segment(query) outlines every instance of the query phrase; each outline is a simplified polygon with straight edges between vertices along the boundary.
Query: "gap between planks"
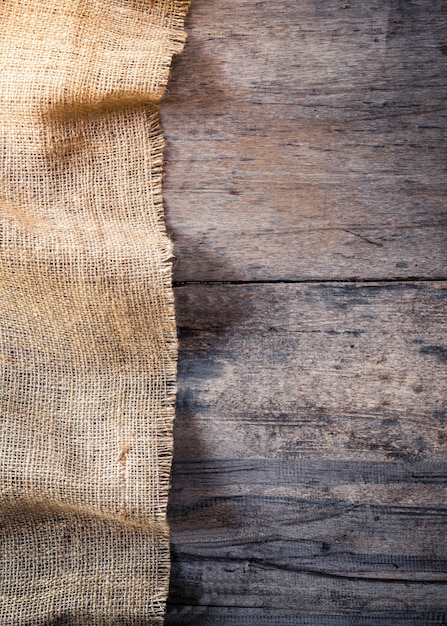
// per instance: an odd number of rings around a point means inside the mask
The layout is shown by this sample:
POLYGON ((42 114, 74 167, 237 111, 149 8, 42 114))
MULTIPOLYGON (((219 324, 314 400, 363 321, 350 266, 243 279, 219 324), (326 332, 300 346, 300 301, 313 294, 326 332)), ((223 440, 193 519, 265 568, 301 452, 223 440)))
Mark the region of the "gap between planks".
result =
POLYGON ((401 283, 410 284, 418 284, 447 281, 447 277, 441 276, 437 277, 420 278, 414 277, 390 278, 379 279, 357 278, 354 277, 345 279, 303 279, 253 280, 221 280, 202 280, 173 281, 173 287, 192 285, 264 285, 297 284, 359 284, 363 285, 386 284, 397 284, 401 283))

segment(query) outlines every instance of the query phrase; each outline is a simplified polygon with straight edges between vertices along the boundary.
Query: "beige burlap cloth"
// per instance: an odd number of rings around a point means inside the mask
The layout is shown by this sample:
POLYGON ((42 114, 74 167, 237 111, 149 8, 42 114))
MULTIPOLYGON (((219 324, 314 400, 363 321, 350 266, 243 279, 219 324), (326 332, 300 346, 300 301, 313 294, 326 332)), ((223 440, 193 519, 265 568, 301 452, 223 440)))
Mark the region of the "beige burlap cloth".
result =
POLYGON ((166 515, 171 460, 177 347, 171 280, 171 246, 165 231, 161 199, 162 141, 157 110, 167 79, 172 56, 183 48, 185 0, 3 0, 0 10, 0 96, 1 170, 0 211, 1 384, 0 625, 162 624, 169 581, 169 540, 166 515))

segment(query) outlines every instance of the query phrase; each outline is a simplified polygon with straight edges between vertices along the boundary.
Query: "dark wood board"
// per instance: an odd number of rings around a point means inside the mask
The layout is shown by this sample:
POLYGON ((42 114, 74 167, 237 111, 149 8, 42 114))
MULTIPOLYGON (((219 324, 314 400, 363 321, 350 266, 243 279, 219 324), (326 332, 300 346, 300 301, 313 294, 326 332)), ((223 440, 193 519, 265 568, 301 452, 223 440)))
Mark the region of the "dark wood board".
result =
POLYGON ((175 435, 175 458, 170 505, 173 558, 168 624, 378 624, 444 624, 447 619, 447 432, 446 415, 447 349, 445 345, 447 283, 419 282, 399 284, 182 285, 175 289, 180 340, 179 388, 175 435))
POLYGON ((446 248, 447 9, 443 0, 343 2, 338 0, 316 1, 193 0, 187 27, 188 40, 183 54, 175 61, 168 94, 160 110, 167 144, 164 194, 169 229, 174 240, 177 259, 175 280, 297 280, 413 278, 446 278, 447 261, 446 248))

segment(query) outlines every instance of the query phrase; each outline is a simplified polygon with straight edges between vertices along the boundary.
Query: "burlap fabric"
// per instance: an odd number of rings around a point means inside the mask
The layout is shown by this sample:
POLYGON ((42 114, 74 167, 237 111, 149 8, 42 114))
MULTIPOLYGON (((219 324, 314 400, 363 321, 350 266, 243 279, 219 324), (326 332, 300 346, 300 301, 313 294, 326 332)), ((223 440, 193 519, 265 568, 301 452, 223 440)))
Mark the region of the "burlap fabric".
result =
POLYGON ((0 513, 1 551, 0 625, 61 624, 162 624, 169 579, 169 542, 166 514, 171 459, 177 347, 171 281, 171 247, 163 223, 161 185, 163 144, 156 110, 167 80, 172 55, 182 49, 187 0, 4 0, 1 4, 0 90, 1 168, 0 208, 1 388, 1 490, 0 513))

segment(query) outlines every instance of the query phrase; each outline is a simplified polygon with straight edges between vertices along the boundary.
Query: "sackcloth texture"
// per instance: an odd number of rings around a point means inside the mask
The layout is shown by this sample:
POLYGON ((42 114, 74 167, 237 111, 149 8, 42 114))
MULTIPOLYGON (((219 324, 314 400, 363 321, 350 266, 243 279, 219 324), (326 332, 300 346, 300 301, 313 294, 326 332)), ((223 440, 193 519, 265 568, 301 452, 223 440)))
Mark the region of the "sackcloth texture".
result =
POLYGON ((163 142, 157 112, 167 82, 172 56, 182 50, 188 0, 3 0, 0 10, 0 99, 1 158, 0 219, 1 382, 0 625, 99 625, 162 624, 169 583, 169 534, 166 517, 172 450, 177 348, 171 273, 172 248, 164 226, 161 187, 163 142))

